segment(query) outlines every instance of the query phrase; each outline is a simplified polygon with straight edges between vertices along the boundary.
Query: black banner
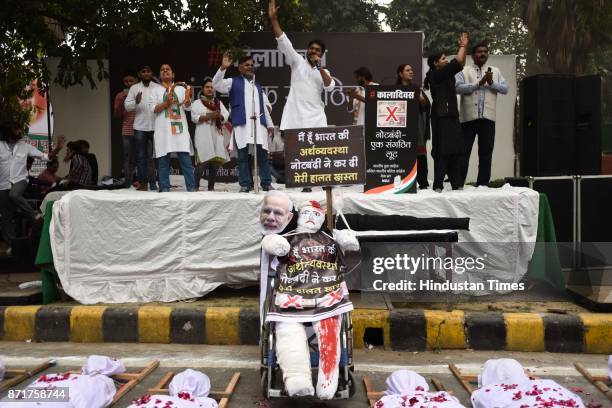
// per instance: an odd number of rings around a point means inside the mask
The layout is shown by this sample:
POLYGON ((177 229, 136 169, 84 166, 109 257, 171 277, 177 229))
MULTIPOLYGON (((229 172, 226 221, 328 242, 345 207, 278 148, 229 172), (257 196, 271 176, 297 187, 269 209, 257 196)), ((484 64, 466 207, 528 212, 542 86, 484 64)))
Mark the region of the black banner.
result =
POLYGON ((417 168, 416 157, 416 147, 419 109, 418 100, 420 92, 418 86, 366 86, 366 108, 365 115, 366 131, 365 135, 367 164, 365 192, 370 194, 391 193, 415 193, 417 168))
MULTIPOLYGON (((311 39, 318 38, 325 42, 327 49, 324 64, 330 71, 338 87, 322 95, 329 125, 339 126, 352 124, 353 115, 346 110, 347 97, 343 94, 341 86, 355 86, 354 71, 361 66, 368 67, 377 82, 384 84, 395 84, 397 65, 408 63, 414 68, 414 78, 421 78, 423 33, 287 33, 297 52, 305 55, 307 44, 311 39)), ((110 50, 110 101, 111 111, 114 96, 122 89, 122 76, 125 70, 135 70, 139 63, 146 63, 152 66, 155 76, 162 63, 169 63, 174 69, 176 81, 185 81, 194 87, 193 98, 199 97, 201 81, 208 76, 212 77, 220 66, 223 51, 217 47, 219 42, 213 32, 179 32, 166 34, 160 46, 135 49, 127 49, 118 44, 110 50)), ((283 55, 277 50, 277 43, 272 32, 242 33, 239 44, 253 57, 257 68, 256 75, 273 107, 272 117, 275 124, 279 125, 283 109, 290 85, 290 68, 285 63, 283 55)), ((113 175, 118 175, 122 167, 122 147, 120 121, 113 118, 112 153, 113 175)), ((233 67, 227 71, 227 78, 237 75, 237 69, 233 67)), ((193 136, 193 124, 189 121, 190 130, 193 136)))
POLYGON ((363 126, 346 126, 344 127, 331 127, 307 129, 290 129, 285 131, 285 170, 287 187, 302 187, 365 184, 365 161, 363 145, 363 126))

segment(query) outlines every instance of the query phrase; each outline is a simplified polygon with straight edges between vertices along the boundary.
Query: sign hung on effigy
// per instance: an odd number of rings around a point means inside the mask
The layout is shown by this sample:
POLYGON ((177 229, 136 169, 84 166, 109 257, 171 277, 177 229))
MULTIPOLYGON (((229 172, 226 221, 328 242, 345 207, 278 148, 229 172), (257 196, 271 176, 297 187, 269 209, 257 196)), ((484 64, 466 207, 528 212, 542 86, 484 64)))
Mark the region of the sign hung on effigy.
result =
POLYGON ((345 126, 343 127, 333 127, 298 129, 289 129, 285 131, 285 170, 287 187, 300 187, 346 185, 365 184, 365 164, 363 144, 363 126, 345 126))
POLYGON ((364 191, 369 194, 387 194, 410 193, 416 192, 416 178, 417 172, 416 145, 418 126, 419 107, 418 103, 420 89, 416 86, 367 86, 366 91, 366 126, 365 130, 366 170, 366 183, 364 191))

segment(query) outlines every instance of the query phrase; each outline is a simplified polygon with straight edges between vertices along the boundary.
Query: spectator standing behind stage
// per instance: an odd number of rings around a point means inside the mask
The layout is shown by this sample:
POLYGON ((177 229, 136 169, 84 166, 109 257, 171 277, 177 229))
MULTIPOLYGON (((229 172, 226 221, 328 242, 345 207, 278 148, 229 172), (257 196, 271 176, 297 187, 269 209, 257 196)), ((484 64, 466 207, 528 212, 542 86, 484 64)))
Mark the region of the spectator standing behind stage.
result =
POLYGON ((56 174, 59 168, 58 160, 54 158, 48 162, 45 170, 38 175, 36 182, 39 186, 40 193, 43 195, 47 193, 51 189, 53 185, 59 182, 62 179, 56 174))
POLYGON ((66 153, 64 158, 64 162, 70 162, 69 171, 68 175, 61 180, 58 190, 73 190, 93 185, 92 169, 86 155, 83 151, 83 146, 81 141, 68 142, 66 153))
MULTIPOLYGON (((419 101, 419 107, 420 113, 418 121, 417 148, 417 182, 420 190, 429 188, 428 177, 427 152, 426 144, 430 137, 430 119, 431 103, 425 93, 420 90, 419 101)), ((396 85, 408 86, 413 84, 414 71, 411 65, 407 64, 401 64, 396 71, 397 76, 396 85)))
POLYGON ((139 66, 138 71, 139 82, 131 86, 125 99, 124 106, 127 111, 135 111, 135 117, 133 126, 134 132, 134 142, 136 149, 136 158, 137 174, 140 185, 138 189, 142 191, 147 191, 147 183, 151 191, 157 191, 154 169, 153 149, 154 143, 155 116, 148 106, 153 92, 162 86, 152 81, 152 71, 150 65, 143 64, 139 66))
POLYGON ((40 216, 29 204, 23 196, 28 185, 27 158, 32 157, 47 161, 56 156, 64 143, 63 135, 58 138, 57 145, 48 155, 43 153, 22 139, 22 131, 16 123, 8 123, 0 125, 0 210, 2 226, 2 237, 8 245, 7 253, 10 254, 12 242, 15 238, 15 212, 18 208, 27 219, 35 220, 40 216))
POLYGON ((431 117, 432 133, 432 156, 434 160, 434 180, 433 189, 438 192, 442 192, 444 177, 448 174, 453 190, 462 188, 461 169, 465 148, 459 118, 455 89, 455 76, 462 68, 465 63, 466 50, 469 40, 468 33, 463 33, 459 42, 460 46, 455 59, 449 62, 443 52, 432 53, 428 58, 429 70, 426 75, 425 82, 425 89, 431 89, 432 98, 433 100, 431 117))
POLYGON ((137 82, 137 76, 130 71, 126 71, 123 76, 122 81, 125 88, 116 95, 114 102, 114 116, 122 121, 122 130, 121 130, 123 145, 123 170, 125 183, 125 187, 128 188, 132 186, 134 169, 134 159, 136 151, 133 125, 135 117, 136 111, 127 111, 124 104, 131 86, 137 82))
POLYGON ((273 123, 270 115, 266 107, 266 97, 261 86, 254 78, 254 63, 251 56, 244 56, 240 58, 238 68, 240 76, 224 79, 227 69, 233 63, 230 54, 226 52, 223 57, 221 66, 213 78, 213 86, 218 92, 229 93, 230 103, 230 113, 233 129, 232 148, 234 141, 238 150, 238 165, 240 192, 248 192, 254 187, 249 162, 249 147, 255 143, 253 136, 254 129, 257 139, 256 150, 261 187, 265 191, 271 190, 271 177, 268 159, 268 137, 273 131, 273 123), (258 126, 253 129, 253 118, 258 126))
POLYGON ((189 110, 191 105, 191 90, 181 86, 174 87, 174 72, 169 64, 162 64, 160 68, 160 78, 162 86, 155 88, 151 94, 150 105, 149 109, 155 114, 155 129, 154 134, 155 152, 159 166, 159 176, 161 192, 169 192, 170 184, 170 153, 177 153, 179 165, 183 174, 187 191, 195 191, 194 168, 190 157, 194 153, 186 118, 185 110, 189 110))
MULTIPOLYGON (((351 88, 345 91, 347 97, 347 110, 353 113, 354 118, 353 123, 355 125, 365 126, 365 89, 357 88, 351 88)), ((370 71, 367 67, 361 67, 354 71, 356 83, 361 87, 364 87, 368 85, 379 85, 378 83, 374 82, 372 73, 370 71)))
POLYGON ((95 154, 89 153, 90 147, 89 143, 85 140, 77 140, 76 143, 78 143, 81 149, 81 153, 87 160, 90 166, 91 170, 91 185, 97 185, 99 176, 98 163, 95 154))
POLYGON ((227 121, 229 117, 229 113, 222 102, 216 97, 211 78, 206 78, 203 83, 200 98, 193 103, 191 109, 191 120, 196 124, 195 131, 195 144, 197 156, 197 164, 195 172, 195 177, 196 191, 198 191, 200 186, 200 181, 205 167, 209 169, 208 182, 208 190, 213 192, 216 175, 218 168, 230 159, 226 148, 225 133, 223 123, 227 121))
POLYGON ((496 102, 498 93, 507 94, 508 87, 499 69, 486 64, 488 57, 488 45, 484 43, 478 43, 472 49, 473 64, 466 65, 462 71, 456 75, 456 92, 461 95, 460 110, 460 119, 465 145, 465 155, 462 167, 462 185, 466 180, 472 148, 476 135, 478 135, 478 145, 479 167, 476 186, 487 186, 490 180, 495 136, 496 102))

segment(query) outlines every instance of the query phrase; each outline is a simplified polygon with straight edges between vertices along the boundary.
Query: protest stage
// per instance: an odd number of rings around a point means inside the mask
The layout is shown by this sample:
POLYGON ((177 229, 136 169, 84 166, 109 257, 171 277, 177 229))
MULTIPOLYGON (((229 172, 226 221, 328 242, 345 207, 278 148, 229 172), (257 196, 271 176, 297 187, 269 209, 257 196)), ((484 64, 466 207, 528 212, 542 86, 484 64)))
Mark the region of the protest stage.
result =
MULTIPOLYGON (((97 191, 79 190, 65 195, 54 204, 50 232, 54 265, 66 293, 82 304, 172 301, 203 296, 221 285, 241 286, 258 284, 261 234, 258 217, 264 195, 224 192, 199 192, 148 193, 131 190, 97 191)), ((507 243, 501 252, 488 254, 495 259, 493 275, 503 276, 506 281, 519 281, 526 272, 534 249, 517 243, 535 243, 538 223, 538 192, 525 188, 506 186, 498 189, 474 188, 440 194, 427 190, 412 194, 362 194, 357 187, 343 189, 344 214, 401 215, 420 217, 470 217, 470 231, 458 230, 459 242, 490 243, 507 243)), ((319 190, 312 193, 288 192, 297 206, 308 200, 315 199, 325 202, 325 193, 319 190)))

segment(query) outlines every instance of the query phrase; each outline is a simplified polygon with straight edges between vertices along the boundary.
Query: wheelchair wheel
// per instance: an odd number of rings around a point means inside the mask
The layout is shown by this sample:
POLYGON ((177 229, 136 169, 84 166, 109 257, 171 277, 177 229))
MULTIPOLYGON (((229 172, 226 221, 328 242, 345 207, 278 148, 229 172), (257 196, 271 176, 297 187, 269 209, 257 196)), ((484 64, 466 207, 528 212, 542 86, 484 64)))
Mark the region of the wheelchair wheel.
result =
POLYGON ((351 367, 348 372, 349 376, 349 380, 347 386, 348 386, 349 394, 349 398, 351 398, 355 395, 356 389, 356 383, 353 370, 353 367, 351 367))
POLYGON ((262 396, 265 398, 268 398, 268 369, 266 368, 262 368, 261 371, 261 379, 260 383, 262 396))

